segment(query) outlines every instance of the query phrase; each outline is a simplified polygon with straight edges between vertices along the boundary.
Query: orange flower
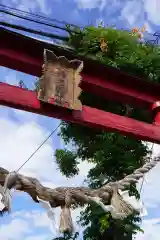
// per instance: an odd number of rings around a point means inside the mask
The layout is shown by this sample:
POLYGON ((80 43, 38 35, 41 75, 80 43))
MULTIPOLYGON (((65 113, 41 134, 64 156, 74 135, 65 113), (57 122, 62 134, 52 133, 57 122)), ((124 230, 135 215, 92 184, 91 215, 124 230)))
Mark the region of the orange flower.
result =
POLYGON ((139 31, 139 29, 137 27, 132 29, 132 33, 138 33, 139 31))
POLYGON ((100 41, 100 47, 102 52, 107 52, 108 47, 107 42, 104 38, 101 38, 100 41))
POLYGON ((141 30, 141 31, 143 34, 146 30, 146 26, 144 25, 141 30))

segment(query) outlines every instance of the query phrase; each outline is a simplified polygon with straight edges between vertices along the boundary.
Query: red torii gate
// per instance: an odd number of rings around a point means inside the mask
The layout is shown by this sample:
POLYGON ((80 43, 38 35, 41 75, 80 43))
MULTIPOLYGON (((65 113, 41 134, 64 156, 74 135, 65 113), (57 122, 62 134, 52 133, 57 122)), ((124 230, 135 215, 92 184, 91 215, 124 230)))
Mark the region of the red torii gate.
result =
MULTIPOLYGON (((82 111, 75 110, 69 111, 65 108, 60 107, 49 104, 43 103, 37 99, 37 95, 35 92, 9 85, 4 83, 0 83, 0 104, 10 107, 27 111, 76 123, 91 127, 103 129, 107 131, 118 131, 126 135, 130 135, 142 140, 160 143, 160 128, 158 124, 160 121, 160 116, 158 112, 158 102, 160 99, 160 85, 148 82, 127 74, 117 69, 104 66, 92 60, 80 59, 84 61, 84 69, 82 73, 82 79, 80 86, 83 91, 89 92, 107 99, 135 105, 142 108, 154 109, 154 124, 149 124, 132 119, 127 117, 121 116, 108 112, 86 106, 84 106, 82 111)), ((69 59, 74 59, 75 57, 71 51, 57 47, 57 46, 33 39, 11 31, 4 28, 0 27, 1 36, 0 41, 0 62, 1 66, 9 67, 15 70, 36 76, 40 76, 42 69, 44 48, 54 51, 55 54, 59 56, 65 56, 69 59)))

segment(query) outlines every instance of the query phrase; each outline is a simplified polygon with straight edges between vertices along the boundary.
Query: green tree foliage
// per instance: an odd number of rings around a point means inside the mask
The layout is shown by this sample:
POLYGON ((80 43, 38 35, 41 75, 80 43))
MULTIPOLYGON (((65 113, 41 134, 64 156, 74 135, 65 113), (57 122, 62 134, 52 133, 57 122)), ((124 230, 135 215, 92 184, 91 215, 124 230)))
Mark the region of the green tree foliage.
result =
MULTIPOLYGON (((62 122, 60 135, 67 145, 72 144, 73 151, 59 149, 56 152, 57 163, 63 175, 68 177, 72 177, 78 173, 78 168, 77 164, 81 161, 88 161, 88 163, 94 163, 94 167, 91 168, 87 177, 87 183, 90 188, 97 188, 108 182, 118 180, 133 172, 136 169, 143 165, 145 157, 149 152, 147 146, 140 141, 130 137, 124 136, 119 133, 111 133, 93 129, 71 123, 62 122)), ((82 55, 97 60, 103 64, 112 66, 126 71, 135 75, 146 77, 147 80, 160 82, 160 48, 157 46, 151 46, 141 43, 137 40, 137 36, 125 31, 121 31, 109 28, 104 28, 100 25, 98 28, 92 27, 88 27, 82 30, 77 30, 78 33, 72 33, 68 44, 75 48, 76 55, 82 55), (102 53, 100 46, 100 39, 103 38, 107 44, 107 51, 102 53)), ((116 240, 131 240, 134 234, 141 229, 136 225, 141 219, 137 216, 130 216, 123 221, 114 221, 109 214, 104 213, 100 207, 93 204, 86 207, 81 213, 79 220, 84 229, 83 236, 86 240, 99 240, 103 239, 116 240)), ((150 121, 151 119, 147 111, 143 111, 135 108, 135 107, 107 101, 87 93, 82 92, 80 99, 85 105, 94 106, 96 98, 96 107, 122 115, 126 115, 139 120, 150 121)), ((137 197, 140 197, 134 185, 128 190, 135 193, 137 197)))
POLYGON ((106 65, 115 67, 125 71, 129 73, 143 77, 148 80, 160 82, 160 62, 159 64, 160 56, 160 47, 158 46, 145 44, 143 41, 137 38, 137 34, 133 34, 127 31, 122 31, 111 28, 104 28, 100 24, 98 28, 92 27, 87 27, 82 31, 77 29, 77 33, 72 33, 70 37, 69 44, 74 47, 77 54, 89 57, 98 61, 106 65), (107 42, 108 47, 106 52, 102 52, 100 48, 100 39, 104 38, 103 39, 107 42))
POLYGON ((70 234, 65 233, 62 237, 58 237, 53 239, 54 240, 76 240, 78 238, 79 234, 80 233, 70 234))

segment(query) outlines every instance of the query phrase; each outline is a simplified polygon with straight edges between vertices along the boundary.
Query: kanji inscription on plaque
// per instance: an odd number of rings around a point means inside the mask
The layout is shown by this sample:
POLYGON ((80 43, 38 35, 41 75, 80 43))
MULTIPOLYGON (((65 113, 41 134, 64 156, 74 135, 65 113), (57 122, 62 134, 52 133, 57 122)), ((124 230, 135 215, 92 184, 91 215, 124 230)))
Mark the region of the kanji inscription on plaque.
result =
POLYGON ((63 56, 57 57, 52 51, 44 49, 44 63, 42 67, 42 75, 39 80, 39 84, 38 99, 45 102, 64 107, 71 109, 80 110, 82 110, 82 105, 79 99, 78 98, 81 92, 79 85, 81 78, 80 74, 83 68, 83 62, 79 60, 73 60, 69 61, 66 57, 63 56))

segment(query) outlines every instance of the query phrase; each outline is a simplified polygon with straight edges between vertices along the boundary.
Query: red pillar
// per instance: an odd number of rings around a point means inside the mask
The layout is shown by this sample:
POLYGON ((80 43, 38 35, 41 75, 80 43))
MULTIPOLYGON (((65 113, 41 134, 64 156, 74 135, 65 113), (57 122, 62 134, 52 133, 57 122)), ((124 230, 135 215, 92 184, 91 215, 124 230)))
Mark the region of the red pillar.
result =
POLYGON ((156 101, 152 106, 152 110, 154 122, 154 124, 159 125, 160 125, 160 101, 156 101))

